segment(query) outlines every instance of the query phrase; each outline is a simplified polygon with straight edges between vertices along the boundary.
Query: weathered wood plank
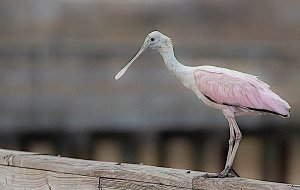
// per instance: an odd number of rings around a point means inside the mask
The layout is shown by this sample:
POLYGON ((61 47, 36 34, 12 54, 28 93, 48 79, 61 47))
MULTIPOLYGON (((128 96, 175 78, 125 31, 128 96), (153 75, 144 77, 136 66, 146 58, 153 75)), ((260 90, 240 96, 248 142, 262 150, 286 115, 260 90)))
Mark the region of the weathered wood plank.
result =
POLYGON ((160 189, 167 190, 192 190, 191 188, 179 187, 163 185, 163 184, 148 183, 140 182, 125 180, 121 180, 102 178, 100 180, 100 186, 102 190, 110 190, 114 189, 119 190, 123 190, 127 189, 134 190, 156 190, 160 189))
POLYGON ((31 155, 36 154, 38 153, 28 152, 18 151, 12 150, 0 149, 0 164, 5 165, 7 164, 7 161, 12 157, 10 156, 19 155, 31 155))
POLYGON ((201 172, 190 171, 188 174, 186 170, 175 169, 167 168, 163 168, 151 166, 138 165, 134 164, 121 164, 110 162, 100 162, 68 158, 54 156, 42 155, 25 155, 21 153, 16 153, 14 154, 8 154, 11 156, 6 157, 6 161, 0 161, 10 166, 21 167, 44 170, 58 172, 80 175, 96 177, 119 179, 125 180, 138 181, 148 183, 163 184, 168 186, 192 188, 192 181, 195 176, 198 176, 204 174, 201 172))
POLYGON ((283 190, 300 189, 300 187, 294 186, 289 184, 277 183, 262 181, 249 179, 241 178, 229 178, 215 179, 209 178, 211 179, 199 178, 195 178, 193 182, 194 188, 195 189, 202 189, 217 190, 221 189, 225 190, 240 189, 263 190, 283 190))
POLYGON ((99 189, 99 178, 86 176, 77 175, 71 174, 67 174, 55 172, 41 170, 31 169, 16 167, 6 166, 0 165, 0 189, 15 189, 13 190, 23 189, 21 190, 28 189, 40 190, 49 189, 53 190, 55 189, 59 190, 64 189, 99 189))
MULTIPOLYGON (((94 186, 96 181, 100 178, 100 188, 105 189, 189 189, 271 189, 284 189, 282 190, 295 189, 300 190, 300 186, 295 186, 288 184, 268 182, 241 178, 217 179, 219 178, 206 179, 201 176, 205 173, 201 172, 184 170, 132 164, 122 164, 110 162, 101 162, 52 156, 33 154, 24 154, 24 152, 12 151, 14 152, 0 150, 0 164, 3 170, 0 170, 1 175, 6 172, 3 168, 13 168, 16 170, 10 169, 5 169, 11 172, 15 172, 19 176, 20 180, 28 180, 26 176, 21 173, 34 170, 43 173, 39 175, 46 175, 48 180, 52 178, 48 176, 63 176, 68 175, 73 176, 77 179, 87 179, 91 179, 94 186)), ((68 178, 62 178, 62 183, 66 180, 68 184, 74 178, 70 177, 70 181, 68 178)), ((70 184, 77 183, 74 179, 70 184)), ((0 179, 5 179, 5 177, 0 177, 0 179)))

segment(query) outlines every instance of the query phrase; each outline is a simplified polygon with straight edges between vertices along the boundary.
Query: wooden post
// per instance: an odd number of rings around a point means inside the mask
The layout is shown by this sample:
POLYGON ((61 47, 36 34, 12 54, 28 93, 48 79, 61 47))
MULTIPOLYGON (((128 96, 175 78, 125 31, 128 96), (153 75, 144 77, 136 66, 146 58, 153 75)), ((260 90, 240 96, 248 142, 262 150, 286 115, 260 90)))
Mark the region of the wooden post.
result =
POLYGON ((218 179, 219 178, 206 179, 201 176, 205 173, 201 172, 150 166, 131 164, 93 161, 45 155, 34 153, 0 149, 0 189, 91 189, 111 190, 116 189, 122 190, 129 189, 137 190, 138 189, 164 189, 168 190, 183 189, 195 190, 199 189, 221 189, 225 190, 230 189, 272 189, 289 190, 291 189, 300 190, 300 186, 296 185, 277 183, 241 178, 232 178, 218 179))

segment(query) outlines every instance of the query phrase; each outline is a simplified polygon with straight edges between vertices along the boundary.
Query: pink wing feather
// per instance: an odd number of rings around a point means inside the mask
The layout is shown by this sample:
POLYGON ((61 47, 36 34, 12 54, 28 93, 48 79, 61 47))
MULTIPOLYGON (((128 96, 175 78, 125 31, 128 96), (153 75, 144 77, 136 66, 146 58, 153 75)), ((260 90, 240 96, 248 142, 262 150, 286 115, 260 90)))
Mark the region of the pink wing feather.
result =
POLYGON ((288 103, 282 99, 276 94, 269 89, 269 85, 261 81, 255 76, 227 69, 217 67, 209 66, 202 66, 195 70, 194 75, 198 89, 208 98, 216 103, 221 104, 237 107, 244 108, 256 111, 267 112, 275 113, 285 117, 289 117, 289 111, 290 107, 288 103))

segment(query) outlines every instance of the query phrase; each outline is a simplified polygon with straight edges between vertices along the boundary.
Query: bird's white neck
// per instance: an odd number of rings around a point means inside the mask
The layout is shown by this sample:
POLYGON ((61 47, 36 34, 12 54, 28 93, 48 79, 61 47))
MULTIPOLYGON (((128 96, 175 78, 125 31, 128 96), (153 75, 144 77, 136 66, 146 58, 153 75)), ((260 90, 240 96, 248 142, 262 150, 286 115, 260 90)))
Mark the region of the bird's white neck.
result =
POLYGON ((166 46, 159 48, 158 49, 159 53, 160 53, 164 60, 164 62, 167 67, 176 77, 181 78, 182 75, 184 70, 185 66, 178 62, 174 54, 174 50, 173 49, 172 44, 167 44, 166 46))

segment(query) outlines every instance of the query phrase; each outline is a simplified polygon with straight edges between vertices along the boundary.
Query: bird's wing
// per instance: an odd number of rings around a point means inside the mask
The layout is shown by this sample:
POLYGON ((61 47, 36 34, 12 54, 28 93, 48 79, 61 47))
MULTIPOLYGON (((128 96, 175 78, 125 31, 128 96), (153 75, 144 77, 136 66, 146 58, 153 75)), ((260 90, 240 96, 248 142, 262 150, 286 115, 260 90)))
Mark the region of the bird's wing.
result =
POLYGON ((227 69, 217 67, 207 66, 203 66, 197 68, 194 72, 194 76, 196 81, 197 87, 207 98, 219 104, 227 105, 250 109, 258 111, 262 111, 273 112, 277 113, 281 115, 288 116, 288 109, 290 108, 287 102, 283 100, 276 94, 269 89, 269 85, 261 81, 255 76, 227 69))

